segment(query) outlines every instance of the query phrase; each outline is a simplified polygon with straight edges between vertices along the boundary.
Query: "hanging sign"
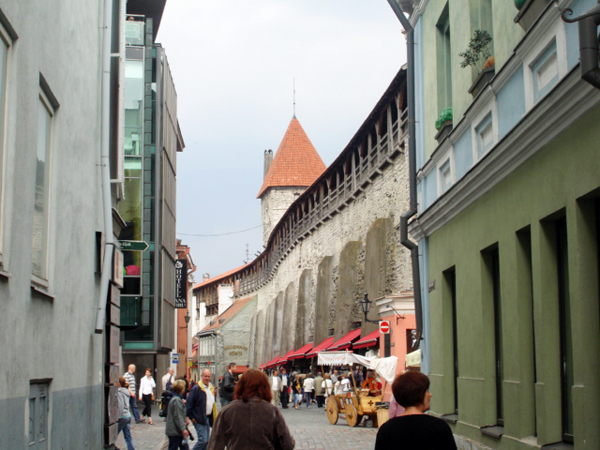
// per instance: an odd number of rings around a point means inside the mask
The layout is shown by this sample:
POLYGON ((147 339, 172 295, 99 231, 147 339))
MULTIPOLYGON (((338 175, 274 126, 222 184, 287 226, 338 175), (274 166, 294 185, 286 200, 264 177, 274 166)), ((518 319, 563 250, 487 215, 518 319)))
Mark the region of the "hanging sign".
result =
POLYGON ((175 308, 187 308, 187 260, 183 259, 178 259, 175 263, 175 308))

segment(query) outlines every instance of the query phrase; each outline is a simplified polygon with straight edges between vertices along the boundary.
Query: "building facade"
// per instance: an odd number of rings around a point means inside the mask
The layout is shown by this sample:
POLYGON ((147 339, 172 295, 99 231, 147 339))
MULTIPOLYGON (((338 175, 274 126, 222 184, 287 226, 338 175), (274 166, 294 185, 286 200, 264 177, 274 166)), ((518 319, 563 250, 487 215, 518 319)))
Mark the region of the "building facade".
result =
POLYGON ((600 448, 600 406, 596 400, 600 393, 599 229, 600 205, 600 159, 597 154, 600 113, 600 91, 581 77, 585 56, 580 54, 580 38, 591 28, 590 42, 597 42, 597 15, 579 35, 578 24, 565 21, 561 16, 578 17, 598 4, 594 0, 509 2, 494 0, 431 0, 412 2, 415 44, 418 216, 409 229, 419 246, 424 325, 423 369, 431 377, 431 411, 449 422, 461 449, 600 448), (460 68, 471 40, 482 36, 481 30, 489 36, 485 65, 460 68), (452 108, 452 118, 444 135, 434 125, 446 107, 452 108))
POLYGON ((122 222, 113 211, 117 198, 107 161, 115 159, 116 147, 110 143, 109 117, 116 112, 116 104, 112 101, 110 54, 117 51, 122 2, 53 0, 45 2, 18 2, 1 0, 0 5, 0 291, 1 313, 0 362, 4 377, 0 387, 0 405, 2 425, 2 447, 35 449, 66 448, 103 448, 116 428, 113 402, 105 399, 105 384, 110 383, 110 362, 119 360, 119 345, 118 312, 118 274, 113 273, 113 246, 103 242, 113 242, 122 222))
POLYGON ((177 95, 164 49, 155 40, 165 2, 151 2, 129 1, 125 29, 123 151, 124 160, 122 189, 124 194, 117 210, 127 225, 118 236, 120 241, 146 242, 147 247, 144 251, 123 248, 125 272, 123 289, 121 293, 121 328, 124 332, 122 349, 124 365, 136 364, 138 379, 143 376, 145 368, 153 368, 155 376, 164 374, 171 363, 170 352, 176 347, 175 264, 177 259, 175 226, 176 202, 176 155, 183 150, 184 144, 177 120, 177 95))

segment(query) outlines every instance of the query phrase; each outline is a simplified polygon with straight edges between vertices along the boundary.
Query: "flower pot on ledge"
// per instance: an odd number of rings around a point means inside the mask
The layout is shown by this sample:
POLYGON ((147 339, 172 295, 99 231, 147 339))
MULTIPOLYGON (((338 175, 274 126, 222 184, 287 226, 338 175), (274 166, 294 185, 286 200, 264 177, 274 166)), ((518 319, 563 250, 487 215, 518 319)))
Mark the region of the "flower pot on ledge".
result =
POLYGON ((453 128, 453 121, 450 120, 443 123, 435 137, 438 143, 441 143, 444 138, 449 135, 453 128))
POLYGON ((476 97, 479 93, 491 80, 495 74, 495 66, 491 66, 483 69, 478 76, 470 88, 468 92, 474 96, 472 97, 476 97))
POLYGON ((548 4, 548 0, 526 0, 519 9, 519 13, 517 15, 514 19, 514 22, 519 24, 525 32, 527 32, 544 11, 548 4))

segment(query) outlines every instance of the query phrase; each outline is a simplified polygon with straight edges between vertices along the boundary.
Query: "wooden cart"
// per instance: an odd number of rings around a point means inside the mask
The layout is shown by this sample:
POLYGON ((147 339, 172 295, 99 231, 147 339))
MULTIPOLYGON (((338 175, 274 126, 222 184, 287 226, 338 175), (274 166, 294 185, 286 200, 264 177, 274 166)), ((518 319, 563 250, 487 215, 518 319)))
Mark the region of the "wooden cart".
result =
MULTIPOLYGON (((378 423, 377 403, 382 402, 383 395, 369 396, 368 389, 357 389, 354 386, 354 391, 329 396, 326 403, 326 413, 331 424, 335 425, 341 415, 344 417, 349 425, 353 427, 357 426, 365 415, 372 419, 374 424, 378 423)), ((318 357, 318 365, 341 366, 347 366, 351 369, 354 364, 359 364, 377 372, 381 376, 385 379, 393 379, 394 374, 397 361, 397 357, 379 358, 368 358, 348 352, 319 352, 318 357), (378 370, 377 365, 371 366, 374 360, 381 360, 381 358, 391 362, 391 373, 382 373, 378 370)), ((386 366, 390 370, 390 363, 386 366)), ((356 386, 355 379, 352 385, 356 386)), ((354 378, 352 371, 350 375, 354 378)))
POLYGON ((383 396, 368 396, 368 391, 362 390, 358 392, 358 396, 354 393, 350 393, 334 395, 328 397, 326 405, 326 410, 328 418, 331 424, 336 424, 340 415, 345 418, 349 426, 353 427, 357 426, 365 415, 369 416, 373 421, 377 425, 377 403, 382 401, 383 396))

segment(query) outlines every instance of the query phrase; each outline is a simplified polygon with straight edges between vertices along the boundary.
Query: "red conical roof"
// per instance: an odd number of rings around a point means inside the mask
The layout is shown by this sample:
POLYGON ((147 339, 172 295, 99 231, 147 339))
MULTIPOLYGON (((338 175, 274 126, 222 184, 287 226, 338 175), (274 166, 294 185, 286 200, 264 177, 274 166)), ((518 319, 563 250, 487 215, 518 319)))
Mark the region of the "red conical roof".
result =
POLYGON ((260 198, 269 188, 281 186, 289 186, 308 187, 325 171, 326 167, 297 119, 294 117, 291 121, 280 145, 276 153, 259 192, 257 198, 260 198))

